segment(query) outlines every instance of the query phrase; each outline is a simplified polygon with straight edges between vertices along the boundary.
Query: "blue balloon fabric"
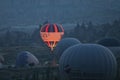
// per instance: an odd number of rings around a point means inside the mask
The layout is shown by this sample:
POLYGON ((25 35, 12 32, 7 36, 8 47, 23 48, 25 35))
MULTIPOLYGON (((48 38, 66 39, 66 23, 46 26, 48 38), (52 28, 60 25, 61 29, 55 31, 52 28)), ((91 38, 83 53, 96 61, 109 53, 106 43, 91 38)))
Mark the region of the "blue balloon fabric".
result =
POLYGON ((82 43, 77 39, 75 38, 65 38, 63 39, 62 40, 58 42, 57 46, 55 48, 54 52, 55 56, 57 59, 58 61, 59 59, 65 50, 70 47, 74 45, 82 43))
POLYGON ((115 76, 116 76, 117 64, 116 59, 111 51, 107 48, 103 46, 95 44, 77 44, 79 45, 75 45, 71 47, 70 47, 64 51, 60 59, 59 64, 60 73, 62 78, 62 80, 66 80, 64 79, 66 78, 70 80, 114 80, 115 76))
POLYGON ((15 66, 18 67, 27 67, 31 65, 32 66, 40 63, 39 62, 38 60, 34 55, 27 51, 23 51, 21 52, 17 55, 16 63, 15 66))
POLYGON ((113 37, 109 38, 111 37, 107 38, 104 38, 98 41, 97 40, 97 44, 98 44, 102 45, 108 48, 112 51, 116 58, 120 57, 120 40, 116 38, 111 38, 113 37))
POLYGON ((119 46, 120 48, 120 40, 119 40, 115 38, 104 38, 96 42, 99 44, 107 47, 118 47, 119 46))

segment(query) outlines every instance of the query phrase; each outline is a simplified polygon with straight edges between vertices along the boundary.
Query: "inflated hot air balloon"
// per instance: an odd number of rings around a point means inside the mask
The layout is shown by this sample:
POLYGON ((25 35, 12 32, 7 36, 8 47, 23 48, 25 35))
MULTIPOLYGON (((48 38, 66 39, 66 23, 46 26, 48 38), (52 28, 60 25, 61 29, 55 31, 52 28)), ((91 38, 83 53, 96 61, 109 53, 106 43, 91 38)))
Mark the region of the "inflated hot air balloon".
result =
POLYGON ((117 62, 115 57, 111 51, 107 48, 103 46, 95 44, 76 44, 78 45, 74 45, 70 47, 65 50, 60 58, 59 63, 59 67, 61 76, 61 80, 114 80, 116 76, 117 70, 117 62))
POLYGON ((82 43, 77 39, 75 38, 65 38, 60 41, 59 42, 55 48, 54 51, 56 59, 59 60, 64 51, 68 48, 74 45, 82 43))
POLYGON ((25 67, 37 65, 39 64, 39 61, 34 55, 27 51, 24 51, 20 52, 17 56, 16 62, 15 66, 18 67, 25 67))
POLYGON ((120 46, 120 40, 116 38, 108 37, 109 38, 104 38, 100 40, 97 41, 97 43, 102 45, 106 47, 116 47, 120 46))
POLYGON ((64 33, 64 29, 63 29, 62 25, 54 24, 48 24, 50 23, 46 24, 41 27, 40 34, 42 39, 47 45, 47 46, 51 48, 51 51, 53 51, 53 49, 56 45, 61 39, 64 33))
POLYGON ((119 56, 120 58, 120 40, 116 38, 110 37, 106 38, 104 38, 97 41, 97 45, 98 44, 102 45, 110 49, 114 54, 117 59, 119 58, 120 60, 119 56))

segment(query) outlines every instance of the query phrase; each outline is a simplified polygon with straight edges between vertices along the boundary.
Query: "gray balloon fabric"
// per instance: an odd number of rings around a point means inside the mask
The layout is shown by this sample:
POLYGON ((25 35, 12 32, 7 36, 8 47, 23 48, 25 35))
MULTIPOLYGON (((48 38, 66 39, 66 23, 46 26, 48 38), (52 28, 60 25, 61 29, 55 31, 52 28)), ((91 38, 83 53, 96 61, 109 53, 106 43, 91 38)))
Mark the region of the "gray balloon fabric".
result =
POLYGON ((67 48, 76 44, 80 44, 80 41, 78 39, 74 38, 65 38, 63 39, 59 42, 58 43, 54 51, 55 56, 57 59, 58 61, 59 59, 62 54, 67 48))
POLYGON ((115 38, 104 38, 96 42, 99 44, 107 47, 118 47, 119 46, 120 48, 120 40, 119 40, 115 38))
POLYGON ((60 59, 59 64, 60 73, 63 80, 65 80, 65 78, 68 78, 70 80, 114 80, 115 76, 116 76, 117 64, 116 59, 112 53, 109 49, 103 46, 95 44, 79 44, 68 48, 68 49, 63 52, 63 54, 60 59))
POLYGON ((120 47, 108 47, 113 53, 114 54, 116 58, 120 58, 120 47))
POLYGON ((20 52, 17 56, 16 62, 15 66, 18 67, 25 67, 37 65, 39 64, 39 61, 38 60, 34 55, 27 51, 24 51, 20 52))
POLYGON ((112 51, 116 58, 120 57, 120 40, 119 40, 115 38, 109 38, 111 37, 108 38, 104 38, 96 42, 99 44, 104 46, 108 48, 112 51))

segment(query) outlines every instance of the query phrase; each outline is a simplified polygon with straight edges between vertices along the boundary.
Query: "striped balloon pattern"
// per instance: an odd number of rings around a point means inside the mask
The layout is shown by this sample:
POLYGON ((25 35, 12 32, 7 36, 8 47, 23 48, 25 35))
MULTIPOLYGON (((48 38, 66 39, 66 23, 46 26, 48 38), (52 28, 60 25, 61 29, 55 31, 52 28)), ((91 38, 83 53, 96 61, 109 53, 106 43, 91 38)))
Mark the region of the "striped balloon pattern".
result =
POLYGON ((42 26, 40 31, 40 35, 43 41, 46 43, 49 48, 50 46, 51 51, 53 51, 53 50, 56 45, 61 39, 64 34, 64 30, 62 26, 63 25, 55 24, 48 24, 50 23, 46 24, 42 26))

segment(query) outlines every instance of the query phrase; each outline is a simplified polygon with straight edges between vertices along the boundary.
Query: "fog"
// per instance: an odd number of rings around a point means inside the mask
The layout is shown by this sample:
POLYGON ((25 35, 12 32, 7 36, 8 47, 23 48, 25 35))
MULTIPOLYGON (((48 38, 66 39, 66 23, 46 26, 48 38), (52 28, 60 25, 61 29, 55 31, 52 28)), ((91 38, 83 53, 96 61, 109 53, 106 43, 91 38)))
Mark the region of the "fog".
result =
POLYGON ((19 25, 37 25, 41 23, 42 23, 47 20, 50 22, 61 23, 71 23, 92 21, 95 23, 99 23, 110 22, 116 19, 120 18, 120 4, 119 6, 120 0, 0 0, 0 25, 14 26, 19 25))

